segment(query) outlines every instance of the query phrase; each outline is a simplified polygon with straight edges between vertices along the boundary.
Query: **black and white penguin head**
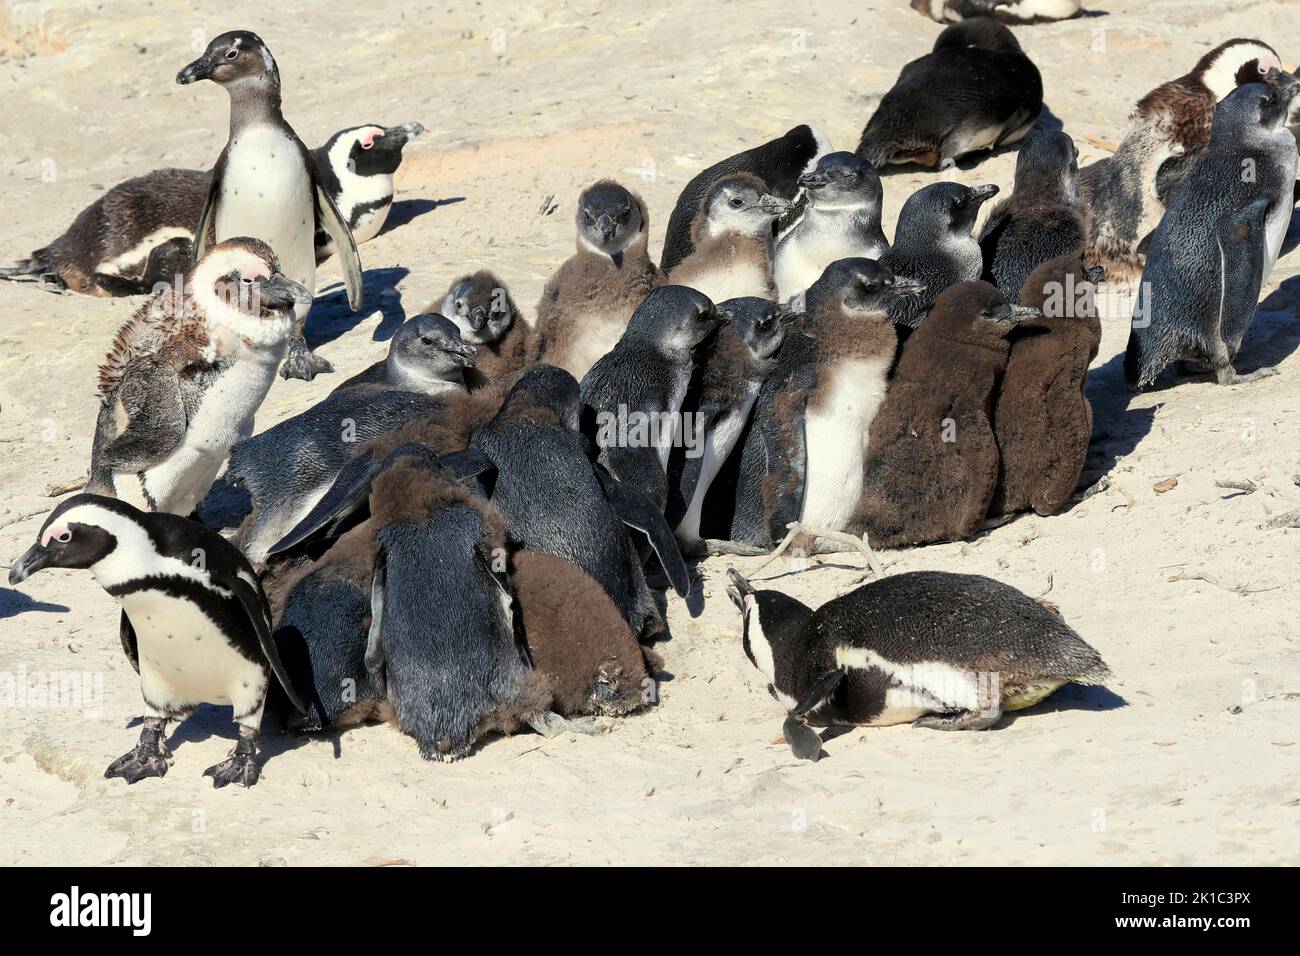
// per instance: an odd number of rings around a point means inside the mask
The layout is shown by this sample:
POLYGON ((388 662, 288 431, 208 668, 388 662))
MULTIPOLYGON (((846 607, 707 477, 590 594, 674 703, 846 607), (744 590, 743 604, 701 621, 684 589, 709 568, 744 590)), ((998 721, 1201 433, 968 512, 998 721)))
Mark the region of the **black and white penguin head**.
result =
POLYGON ((775 590, 755 590, 736 568, 728 568, 727 594, 742 616, 742 647, 748 659, 768 680, 778 692, 790 686, 790 675, 777 673, 777 662, 797 658, 797 647, 807 639, 803 629, 814 611, 797 600, 775 590))
POLYGON ((742 341, 756 360, 765 361, 776 353, 784 339, 786 310, 776 302, 758 297, 738 297, 721 302, 717 308, 738 338, 742 341))
POLYGON ((896 233, 896 245, 904 235, 909 242, 930 240, 941 241, 950 238, 969 239, 981 206, 999 192, 997 185, 989 184, 972 187, 952 182, 938 182, 924 187, 911 195, 900 211, 896 233))
POLYGON ((868 258, 846 258, 831 263, 817 280, 805 293, 805 309, 811 313, 826 307, 851 316, 886 316, 898 298, 919 295, 927 289, 923 283, 905 276, 897 276, 886 266, 868 258))
POLYGON ((441 313, 456 324, 464 341, 476 344, 489 344, 499 341, 511 328, 517 316, 517 309, 504 283, 488 270, 481 270, 473 274, 464 276, 453 281, 441 305, 441 313))
POLYGON ((238 335, 254 346, 276 346, 288 340, 293 324, 295 307, 300 304, 310 304, 313 298, 310 290, 286 277, 279 271, 278 260, 269 246, 256 238, 240 237, 224 241, 210 248, 185 280, 187 292, 210 326, 224 329, 238 335))
POLYGON ((646 225, 641 203, 633 193, 613 180, 602 180, 586 188, 580 196, 575 220, 579 248, 616 258, 644 233, 646 225))
POLYGON ((1031 134, 1018 153, 1015 174, 1015 190, 1020 190, 1046 187, 1060 190, 1061 195, 1072 202, 1076 194, 1078 167, 1078 150, 1071 138, 1061 130, 1040 130, 1031 134))
POLYGON ((773 221, 791 208, 791 202, 771 194, 762 180, 751 173, 740 173, 723 177, 712 184, 705 196, 696 225, 699 238, 724 235, 763 237, 771 234, 773 221))
POLYGON ((10 585, 16 585, 44 568, 91 569, 105 586, 148 573, 157 550, 145 524, 149 516, 125 502, 93 494, 78 494, 60 503, 45 520, 33 545, 11 565, 8 578, 10 585))
POLYGON ((671 354, 689 352, 709 337, 728 316, 717 309, 709 298, 695 289, 678 285, 663 285, 651 291, 633 313, 624 336, 647 342, 660 351, 671 354))
POLYGON ((569 371, 544 363, 537 363, 524 372, 510 389, 494 421, 504 419, 546 422, 556 419, 564 426, 576 432, 579 428, 582 403, 579 383, 569 371))
POLYGON ((831 210, 839 208, 879 210, 883 197, 883 189, 880 177, 870 162, 854 153, 840 151, 821 156, 814 170, 799 177, 798 185, 807 189, 813 206, 819 210, 831 210))
POLYGON ((1252 83, 1239 87, 1227 96, 1217 107, 1211 131, 1211 142, 1230 148, 1261 130, 1272 133, 1284 126, 1296 97, 1300 92, 1300 80, 1288 73, 1271 71, 1268 83, 1252 83))
POLYGON ((221 34, 210 42, 202 55, 180 71, 176 78, 178 84, 185 85, 207 79, 229 89, 246 86, 265 87, 279 92, 280 82, 277 65, 269 50, 258 35, 250 31, 238 30, 221 34))
POLYGON ((392 372, 397 373, 390 379, 414 383, 429 381, 462 381, 463 369, 473 366, 477 350, 473 345, 463 342, 457 324, 437 313, 426 313, 407 320, 398 330, 391 342, 387 361, 392 372))
POLYGON ((1269 45, 1257 39, 1235 38, 1223 43, 1203 56, 1192 70, 1190 76, 1200 81, 1211 93, 1217 103, 1238 87, 1245 84, 1264 82, 1271 70, 1283 71, 1284 67, 1277 52, 1269 45))
POLYGON ((337 131, 321 148, 332 170, 341 178, 344 172, 361 177, 390 176, 400 167, 405 145, 412 139, 424 133, 424 128, 418 121, 387 128, 377 125, 364 125, 337 131))

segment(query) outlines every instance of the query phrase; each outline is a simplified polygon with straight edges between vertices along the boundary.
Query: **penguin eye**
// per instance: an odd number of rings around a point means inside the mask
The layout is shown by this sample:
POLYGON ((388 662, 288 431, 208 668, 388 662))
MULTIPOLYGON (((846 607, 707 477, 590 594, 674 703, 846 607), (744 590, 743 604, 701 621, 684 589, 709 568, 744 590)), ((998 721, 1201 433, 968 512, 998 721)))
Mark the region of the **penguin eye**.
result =
POLYGON ((73 536, 71 530, 65 529, 54 536, 55 541, 61 544, 66 544, 70 542, 73 536))
POLYGON ((734 208, 738 208, 743 205, 744 201, 741 197, 737 196, 731 198, 729 202, 730 206, 734 208))
POLYGON ((372 140, 371 142, 363 142, 361 145, 364 150, 371 150, 374 144, 372 140))
POLYGON ((433 339, 427 336, 421 336, 421 342, 426 345, 431 346, 435 344, 433 339))
POLYGON ((253 284, 253 279, 250 277, 240 277, 240 281, 243 286, 247 287, 251 287, 253 284))
POLYGON ((233 60, 237 58, 239 54, 238 50, 233 48, 226 53, 226 59, 233 60))

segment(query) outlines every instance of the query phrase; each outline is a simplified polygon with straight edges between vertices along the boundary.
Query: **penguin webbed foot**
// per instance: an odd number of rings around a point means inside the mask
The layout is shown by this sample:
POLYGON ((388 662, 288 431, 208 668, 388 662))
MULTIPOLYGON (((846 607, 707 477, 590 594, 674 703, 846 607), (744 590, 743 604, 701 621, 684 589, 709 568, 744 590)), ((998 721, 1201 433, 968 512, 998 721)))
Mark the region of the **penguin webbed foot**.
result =
POLYGON ((822 754, 822 741, 820 735, 814 730, 799 716, 791 715, 785 721, 782 728, 783 735, 793 754, 796 758, 813 762, 817 762, 822 754))
POLYGON ((247 734, 241 726, 241 736, 227 759, 205 770, 203 776, 212 777, 214 789, 219 789, 233 783, 246 787, 252 787, 260 778, 260 768, 257 761, 256 734, 247 734))
POLYGON ((946 714, 929 714, 913 720, 913 727, 946 731, 977 731, 990 729, 1002 718, 1002 711, 1000 706, 989 710, 979 711, 964 711, 946 714))
POLYGON ((606 728, 593 716, 574 718, 567 718, 551 711, 547 711, 528 719, 527 723, 536 732, 549 739, 567 732, 588 735, 599 735, 604 733, 606 728))
POLYGON ((164 777, 173 759, 163 739, 166 721, 156 718, 146 718, 136 747, 114 760, 105 771, 104 778, 122 777, 128 785, 149 777, 164 777))
POLYGON ((1217 380, 1220 385, 1226 385, 1245 384, 1278 375, 1281 371, 1277 368, 1270 366, 1261 368, 1249 373, 1243 374, 1238 373, 1229 365, 1215 370, 1217 380))
POLYGON ((335 370, 329 361, 311 351, 302 337, 296 337, 290 341, 288 352, 280 370, 281 377, 285 379, 295 378, 310 382, 318 374, 331 373, 335 370))

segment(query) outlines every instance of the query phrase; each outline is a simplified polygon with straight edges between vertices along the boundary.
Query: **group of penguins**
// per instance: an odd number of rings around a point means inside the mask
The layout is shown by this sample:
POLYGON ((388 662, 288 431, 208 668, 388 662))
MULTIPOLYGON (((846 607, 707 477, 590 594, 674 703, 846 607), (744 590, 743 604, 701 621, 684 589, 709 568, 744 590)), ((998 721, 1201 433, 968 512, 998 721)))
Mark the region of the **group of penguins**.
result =
MULTIPOLYGON (((3 275, 99 296, 155 292, 117 334, 99 374, 99 411, 86 490, 59 503, 8 575, 11 585, 46 567, 88 569, 121 606, 121 645, 140 676, 145 710, 140 742, 105 771, 130 782, 167 772, 166 726, 204 703, 230 703, 240 738, 227 759, 206 771, 216 786, 257 782, 257 733, 267 704, 302 731, 390 720, 432 761, 466 757, 489 732, 601 732, 608 721, 655 704, 668 588, 685 600, 693 587, 685 557, 854 548, 885 549, 971 537, 990 516, 1057 512, 1076 492, 1093 418, 1082 387, 1100 341, 1096 284, 1142 275, 1127 364, 1137 385, 1175 361, 1200 362, 1231 383, 1234 359, 1291 212, 1298 153, 1286 119, 1300 85, 1260 40, 1229 40, 1140 101, 1114 157, 1083 169, 1065 132, 1034 128, 1042 105, 1042 80, 1008 29, 991 16, 962 17, 963 1, 915 5, 951 25, 882 99, 855 152, 836 152, 808 125, 710 166, 686 184, 669 219, 659 264, 649 257, 647 204, 620 183, 602 179, 578 197, 575 253, 552 274, 530 324, 499 277, 486 269, 454 280, 441 300, 397 329, 385 358, 345 380, 317 405, 254 436, 253 419, 276 374, 307 379, 332 369, 304 340, 317 262, 338 255, 353 308, 362 300, 358 244, 380 232, 393 198, 392 175, 419 124, 345 129, 312 154, 282 118, 277 65, 260 37, 244 30, 220 35, 176 79, 220 83, 231 97, 231 136, 212 173, 166 169, 116 187, 82 213, 64 235, 3 275), (882 170, 893 163, 948 169, 959 158, 1021 140, 1013 190, 974 232, 979 210, 999 189, 937 180, 906 199, 892 244, 881 231, 882 170)), ((741 646, 788 714, 783 733, 797 757, 819 758, 818 725, 910 723, 947 730, 981 729, 1070 683, 1104 683, 1107 665, 1050 607, 988 577, 927 572, 881 576, 815 609, 728 570, 726 591, 741 614, 741 646)), ((998 4, 999 18, 1028 23, 1074 3, 998 4)))

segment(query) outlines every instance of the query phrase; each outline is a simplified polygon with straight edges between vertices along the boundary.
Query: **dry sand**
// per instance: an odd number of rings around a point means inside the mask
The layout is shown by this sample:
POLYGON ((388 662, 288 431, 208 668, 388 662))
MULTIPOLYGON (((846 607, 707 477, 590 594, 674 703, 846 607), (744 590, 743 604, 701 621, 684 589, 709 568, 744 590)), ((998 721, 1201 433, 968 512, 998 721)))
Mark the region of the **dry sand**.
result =
MULTIPOLYGON (((697 619, 674 599, 661 706, 593 738, 519 736, 491 741, 469 760, 446 766, 421 762, 412 741, 383 726, 310 740, 268 736, 263 779, 255 789, 214 791, 200 773, 232 746, 228 710, 205 708, 173 734, 176 762, 166 780, 103 781, 102 768, 134 743, 139 685, 117 642, 117 606, 85 573, 50 571, 0 596, 1 667, 11 676, 72 670, 103 676, 101 715, 75 708, 0 707, 0 861, 49 864, 730 863, 1238 864, 1300 862, 1300 667, 1296 565, 1300 530, 1259 530, 1262 521, 1300 506, 1298 253, 1280 259, 1239 365, 1281 364, 1282 375, 1242 387, 1188 383, 1127 399, 1120 370, 1128 318, 1110 319, 1089 388, 1098 415, 1088 475, 1110 474, 1111 488, 1052 518, 1024 517, 969 542, 883 555, 892 572, 928 568, 985 573, 1052 600, 1114 669, 1110 690, 1069 689, 989 733, 948 735, 903 728, 853 730, 829 741, 820 764, 797 764, 779 739, 782 714, 739 649, 738 617, 722 591, 723 559, 701 566, 707 606, 697 619), (1215 479, 1253 479, 1253 495, 1216 489, 1215 479), (1160 495, 1152 486, 1174 475, 1178 486, 1160 495)), ((343 125, 421 121, 431 132, 408 149, 390 230, 363 247, 367 307, 347 316, 333 263, 324 267, 314 337, 340 373, 309 383, 277 381, 258 419, 263 428, 310 405, 346 375, 379 357, 397 322, 439 297, 455 274, 490 265, 530 308, 551 270, 572 250, 572 205, 582 185, 610 174, 641 190, 651 207, 653 254, 680 186, 703 165, 806 120, 825 129, 837 147, 851 150, 872 107, 905 62, 926 52, 940 28, 896 0, 817 3, 380 3, 227 3, 212 17, 197 3, 19 3, 15 24, 40 14, 67 40, 65 51, 0 62, 5 156, 0 175, 0 260, 14 260, 54 236, 106 186, 160 166, 210 166, 226 138, 227 98, 211 83, 179 88, 172 79, 201 43, 226 28, 252 27, 269 42, 283 73, 286 115, 311 145, 343 125)), ((93 372, 113 332, 139 302, 63 296, 0 285, 0 559, 27 548, 48 509, 47 485, 83 475, 94 422, 93 372)), ((1262 35, 1293 65, 1300 7, 1287 2, 1093 0, 1108 15, 1016 31, 1044 75, 1047 103, 1090 161, 1105 154, 1089 138, 1117 142, 1131 103, 1151 86, 1185 72, 1206 49, 1232 35, 1262 35)), ((775 565, 776 585, 814 604, 843 592, 858 575, 852 558, 800 573, 775 565)), ((1011 184, 1014 152, 958 172, 961 182, 1011 184)), ((910 173, 885 179, 887 232, 905 196, 934 177, 910 173)))

